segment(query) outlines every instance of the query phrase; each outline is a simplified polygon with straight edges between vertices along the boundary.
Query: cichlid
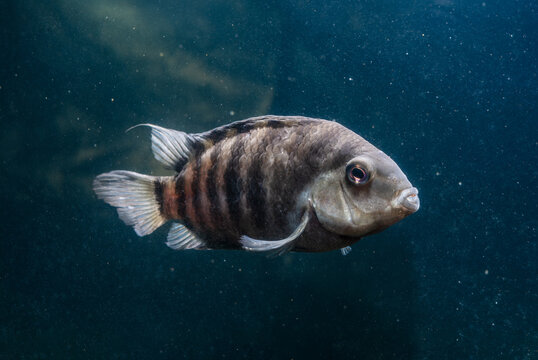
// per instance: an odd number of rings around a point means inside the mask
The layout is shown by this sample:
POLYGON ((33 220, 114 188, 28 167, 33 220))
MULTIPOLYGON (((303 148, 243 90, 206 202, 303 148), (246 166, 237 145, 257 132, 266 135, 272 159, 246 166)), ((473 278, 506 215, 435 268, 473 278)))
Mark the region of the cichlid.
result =
POLYGON ((140 236, 148 235, 167 221, 173 222, 167 238, 167 245, 173 249, 241 249, 251 251, 264 251, 280 254, 288 251, 318 252, 339 249, 345 254, 350 250, 349 246, 363 237, 381 231, 419 209, 418 192, 393 160, 354 132, 335 122, 320 119, 292 116, 264 116, 238 121, 200 134, 190 134, 149 124, 136 125, 151 127, 153 153, 156 159, 177 173, 173 176, 155 177, 128 171, 114 171, 97 176, 93 184, 97 196, 116 208, 120 218, 140 236))

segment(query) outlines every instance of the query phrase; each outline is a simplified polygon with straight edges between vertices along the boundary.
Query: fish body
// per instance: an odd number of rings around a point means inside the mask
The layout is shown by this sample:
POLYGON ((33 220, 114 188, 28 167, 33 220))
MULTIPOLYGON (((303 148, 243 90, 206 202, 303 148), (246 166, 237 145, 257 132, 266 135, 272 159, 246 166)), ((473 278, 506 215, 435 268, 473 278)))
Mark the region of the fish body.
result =
POLYGON ((176 172, 175 176, 153 177, 126 171, 115 171, 99 175, 94 182, 94 189, 98 196, 117 208, 120 218, 129 225, 141 236, 149 234, 167 221, 174 222, 168 236, 167 245, 175 249, 237 249, 282 253, 288 251, 318 252, 345 248, 367 235, 380 231, 417 210, 419 206, 418 193, 395 163, 386 155, 358 135, 338 123, 321 119, 287 116, 262 116, 232 123, 201 134, 190 134, 146 124, 152 128, 152 149, 156 159, 176 172))

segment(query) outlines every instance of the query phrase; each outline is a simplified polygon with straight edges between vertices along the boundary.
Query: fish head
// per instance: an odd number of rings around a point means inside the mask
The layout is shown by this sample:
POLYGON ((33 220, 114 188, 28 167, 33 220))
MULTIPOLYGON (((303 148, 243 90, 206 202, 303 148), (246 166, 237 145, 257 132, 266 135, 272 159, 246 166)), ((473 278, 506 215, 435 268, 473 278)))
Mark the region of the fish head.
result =
POLYGON ((356 156, 350 156, 349 160, 326 172, 317 177, 313 184, 310 199, 313 209, 320 223, 326 230, 340 235, 354 237, 361 237, 378 232, 386 228, 418 210, 420 205, 417 188, 413 187, 405 175, 394 161, 380 150, 376 149, 356 156))

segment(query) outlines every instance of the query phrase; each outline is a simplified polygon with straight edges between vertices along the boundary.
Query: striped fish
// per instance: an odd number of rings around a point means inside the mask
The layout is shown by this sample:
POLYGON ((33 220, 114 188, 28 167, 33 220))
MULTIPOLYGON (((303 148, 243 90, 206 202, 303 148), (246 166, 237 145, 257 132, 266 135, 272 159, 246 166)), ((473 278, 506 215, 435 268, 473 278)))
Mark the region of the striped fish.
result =
POLYGON ((395 163, 386 155, 355 133, 335 122, 319 119, 290 116, 262 116, 232 123, 203 133, 190 134, 149 124, 136 125, 150 127, 152 135, 152 150, 156 159, 175 172, 174 176, 155 177, 128 171, 114 171, 97 176, 93 185, 97 196, 116 208, 120 218, 140 236, 148 235, 167 221, 173 222, 167 238, 167 245, 174 249, 239 249, 280 254, 289 251, 315 252, 341 249, 344 254, 350 250, 349 246, 364 236, 380 231, 419 209, 418 192, 395 163))

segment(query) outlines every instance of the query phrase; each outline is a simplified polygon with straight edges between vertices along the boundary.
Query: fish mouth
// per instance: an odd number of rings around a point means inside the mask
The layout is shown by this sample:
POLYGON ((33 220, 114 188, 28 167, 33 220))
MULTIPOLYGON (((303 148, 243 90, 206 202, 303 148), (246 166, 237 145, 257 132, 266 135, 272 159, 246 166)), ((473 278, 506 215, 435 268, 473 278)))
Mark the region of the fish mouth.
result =
POLYGON ((397 207, 401 207, 408 211, 412 213, 416 212, 420 206, 420 201, 418 195, 418 191, 415 187, 411 187, 401 191, 394 201, 393 205, 397 207))

